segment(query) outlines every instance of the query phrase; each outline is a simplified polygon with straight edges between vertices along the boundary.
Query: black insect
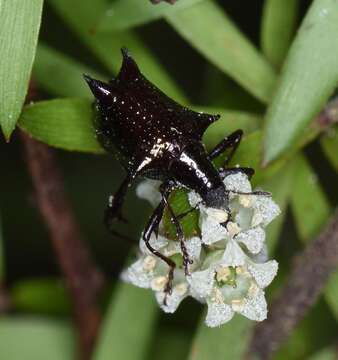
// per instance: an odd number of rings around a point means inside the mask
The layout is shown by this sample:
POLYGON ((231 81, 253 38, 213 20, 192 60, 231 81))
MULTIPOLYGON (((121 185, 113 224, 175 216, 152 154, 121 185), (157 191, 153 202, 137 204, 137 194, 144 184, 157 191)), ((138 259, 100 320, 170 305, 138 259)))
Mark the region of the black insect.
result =
POLYGON ((126 49, 122 49, 123 59, 121 70, 116 78, 107 83, 93 79, 88 74, 84 77, 96 99, 97 116, 95 120, 95 127, 98 139, 103 148, 110 152, 117 152, 120 161, 127 172, 127 176, 114 196, 110 198, 105 214, 105 223, 112 232, 113 219, 122 218, 121 209, 128 188, 136 177, 140 176, 163 181, 160 189, 162 200, 153 213, 143 233, 143 238, 149 250, 168 264, 170 268, 166 290, 170 293, 175 263, 153 248, 149 242, 152 233, 158 234, 158 228, 166 206, 177 230, 177 236, 181 244, 185 270, 188 274, 188 264, 191 263, 184 244, 184 235, 179 220, 175 215, 168 201, 169 195, 173 189, 182 186, 197 191, 207 206, 228 211, 229 217, 229 193, 226 189, 222 180, 230 173, 243 172, 250 176, 255 172, 251 168, 228 168, 228 164, 239 144, 242 136, 242 131, 238 130, 226 137, 208 154, 202 142, 202 136, 209 125, 218 120, 220 116, 195 112, 180 105, 167 96, 142 75, 136 63, 126 49), (226 150, 229 151, 222 168, 217 170, 212 161, 226 150))

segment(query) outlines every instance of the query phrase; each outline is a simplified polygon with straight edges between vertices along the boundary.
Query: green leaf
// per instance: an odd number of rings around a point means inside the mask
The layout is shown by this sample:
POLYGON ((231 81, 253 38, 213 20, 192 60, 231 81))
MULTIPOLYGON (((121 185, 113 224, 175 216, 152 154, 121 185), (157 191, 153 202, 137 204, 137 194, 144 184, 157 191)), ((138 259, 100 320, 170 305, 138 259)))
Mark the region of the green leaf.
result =
POLYGON ((186 329, 182 329, 175 327, 171 328, 162 326, 164 327, 158 330, 154 342, 154 353, 147 357, 152 360, 182 360, 187 358, 187 354, 189 350, 190 340, 189 334, 186 329))
POLYGON ((337 0, 314 0, 292 45, 284 65, 283 72, 278 88, 268 111, 264 143, 264 160, 265 164, 275 159, 289 148, 296 138, 300 136, 305 128, 326 103, 338 82, 338 4, 337 0))
POLYGON ((197 330, 196 336, 192 343, 190 354, 188 358, 190 360, 207 360, 205 359, 220 360, 229 359, 236 360, 243 359, 254 323, 251 321, 241 316, 237 315, 229 322, 217 328, 208 328, 204 323, 205 314, 204 314, 197 330))
POLYGON ((263 121, 262 117, 257 114, 248 113, 217 108, 197 107, 196 110, 211 114, 218 114, 222 117, 217 121, 209 126, 204 136, 204 143, 208 149, 215 147, 218 143, 228 135, 238 129, 242 129, 245 135, 246 135, 258 129, 263 121))
POLYGON ((242 140, 241 144, 238 148, 230 164, 232 166, 240 165, 242 167, 250 167, 255 169, 255 175, 252 180, 254 186, 261 183, 272 176, 280 169, 284 166, 291 156, 291 154, 270 165, 268 168, 261 168, 260 159, 260 145, 262 141, 262 131, 256 131, 251 133, 242 140))
POLYGON ((120 32, 98 33, 97 28, 99 20, 105 12, 107 7, 107 2, 104 0, 95 0, 95 7, 92 0, 75 0, 71 1, 65 0, 50 0, 50 2, 62 18, 91 50, 114 76, 120 68, 122 59, 120 53, 120 49, 127 45, 131 53, 139 65, 141 70, 147 77, 151 81, 176 100, 186 102, 185 97, 169 75, 165 71, 161 65, 156 60, 155 56, 149 52, 135 34, 131 32, 120 32))
MULTIPOLYGON (((180 188, 171 192, 169 199, 169 202, 173 211, 176 216, 187 213, 180 221, 185 237, 188 238, 199 235, 199 228, 198 224, 199 216, 199 212, 196 210, 191 211, 192 209, 189 202, 188 197, 188 190, 180 188)), ((163 217, 163 224, 165 233, 169 238, 178 240, 176 235, 177 231, 175 226, 171 220, 171 214, 166 207, 163 217)))
POLYGON ((1 35, 0 48, 0 124, 7 140, 9 140, 11 134, 14 129, 24 103, 35 53, 41 18, 43 0, 12 0, 0 2, 0 33, 1 35))
POLYGON ((295 28, 299 5, 299 0, 265 0, 261 25, 261 45, 263 52, 269 61, 278 69, 282 64, 289 48, 295 28))
POLYGON ((75 357, 75 342, 74 335, 69 325, 62 322, 51 320, 45 320, 41 318, 25 317, 2 317, 0 320, 0 359, 16 360, 73 360, 75 357))
POLYGON ((275 219, 273 221, 266 229, 266 239, 270 255, 274 253, 279 239, 280 234, 286 215, 287 207, 289 203, 290 198, 293 191, 293 183, 295 176, 297 173, 297 165, 295 161, 292 161, 280 170, 273 176, 259 185, 263 190, 271 192, 273 200, 277 203, 281 210, 281 214, 275 219))
POLYGON ((149 1, 145 2, 138 0, 117 0, 111 4, 104 14, 98 27, 98 31, 103 31, 123 30, 150 22, 160 18, 168 14, 172 14, 178 11, 180 11, 202 0, 185 0, 172 6, 166 3, 161 3, 155 6, 149 1))
POLYGON ((265 105, 251 95, 237 83, 235 83, 232 79, 210 63, 207 63, 204 73, 204 82, 202 83, 203 91, 201 95, 200 101, 209 106, 214 106, 246 112, 263 113, 265 110, 265 105))
MULTIPOLYGON (((19 122, 19 126, 24 130, 39 140, 52 146, 72 151, 77 151, 99 153, 103 153, 103 151, 97 142, 94 136, 94 130, 92 126, 92 118, 93 114, 90 100, 80 99, 56 99, 54 100, 39 102, 25 107, 19 122)), ((239 127, 249 132, 257 128, 261 120, 258 115, 233 111, 202 107, 206 112, 221 114, 221 119, 214 124, 210 126, 206 133, 206 143, 209 147, 213 146, 225 136, 239 127)), ((256 140, 250 147, 255 148, 260 140, 256 140)), ((61 93, 63 88, 59 87, 56 91, 61 93)), ((256 163, 259 161, 257 150, 256 163)), ((74 84, 76 83, 76 79, 74 79, 74 84)))
POLYGON ((262 101, 267 103, 270 99, 276 82, 276 76, 272 67, 267 61, 245 37, 232 22, 219 6, 215 2, 208 0, 196 4, 174 14, 166 15, 166 19, 174 28, 178 32, 208 60, 231 77, 240 84, 253 95, 262 101))
POLYGON ((57 99, 53 100, 40 102, 25 107, 20 119, 19 124, 20 128, 32 135, 35 138, 51 146, 72 151, 76 151, 98 153, 103 153, 102 149, 95 138, 95 132, 92 123, 93 114, 91 102, 85 99, 57 99))
POLYGON ((325 298, 331 309, 336 319, 338 320, 338 301, 337 303, 338 295, 338 271, 337 271, 330 275, 329 280, 325 289, 325 298))
POLYGON ((94 355, 93 360, 109 360, 113 359, 134 360, 146 360, 151 339, 155 331, 155 324, 158 313, 158 308, 154 299, 153 295, 149 290, 141 289, 131 285, 120 283, 117 288, 114 295, 105 318, 103 326, 94 355))
MULTIPOLYGON (((297 176, 294 180, 292 197, 291 201, 293 214, 295 218, 296 227, 302 241, 307 242, 314 239, 324 227, 328 220, 331 213, 330 206, 319 184, 315 173, 305 159, 299 157, 297 160, 297 176)), ((338 294, 338 272, 335 272, 330 278, 324 292, 326 300, 338 320, 338 304, 337 300, 338 294)))
POLYGON ((323 150, 331 164, 338 173, 338 129, 337 127, 335 128, 330 129, 328 133, 323 135, 321 139, 321 145, 323 150))
POLYGON ((61 314, 69 314, 71 309, 70 302, 67 295, 66 289, 60 279, 46 278, 40 279, 32 279, 16 282, 12 288, 10 293, 11 301, 15 309, 21 311, 32 313, 61 314))
POLYGON ((57 96, 66 97, 80 97, 93 99, 92 93, 90 91, 82 76, 83 73, 91 74, 94 78, 103 79, 107 77, 63 54, 45 45, 40 43, 37 48, 36 56, 33 69, 34 80, 37 82, 38 86, 57 96))
POLYGON ((293 214, 295 218, 298 232, 303 241, 310 241, 319 233, 328 220, 330 213, 330 207, 321 187, 316 174, 311 167, 305 158, 298 156, 296 160, 297 174, 292 185, 293 189, 291 201, 293 214))

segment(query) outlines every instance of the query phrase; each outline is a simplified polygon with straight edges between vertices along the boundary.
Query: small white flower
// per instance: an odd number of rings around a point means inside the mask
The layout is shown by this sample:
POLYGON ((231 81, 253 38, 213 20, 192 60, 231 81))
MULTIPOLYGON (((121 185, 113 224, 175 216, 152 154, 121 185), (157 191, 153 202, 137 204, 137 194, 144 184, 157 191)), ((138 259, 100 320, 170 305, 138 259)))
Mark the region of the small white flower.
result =
POLYGON ((144 199, 150 202, 150 204, 154 207, 156 207, 161 200, 161 195, 159 191, 159 187, 161 183, 160 181, 148 179, 149 180, 143 181, 139 184, 138 185, 136 189, 136 193, 139 198, 144 199))
MULTIPOLYGON (((180 242, 171 240, 164 236, 163 222, 160 223, 158 238, 153 233, 150 239, 150 246, 175 262, 176 266, 170 294, 166 292, 169 279, 169 266, 161 259, 153 255, 141 238, 140 242, 140 254, 138 259, 122 273, 122 279, 140 287, 152 289, 159 305, 165 312, 170 313, 174 312, 185 297, 191 296, 208 306, 206 324, 211 327, 215 327, 230 321, 234 313, 238 313, 252 320, 261 321, 265 319, 267 314, 267 306, 264 294, 264 290, 271 282, 277 273, 278 265, 275 260, 268 261, 267 248, 265 242, 265 227, 279 214, 280 210, 270 197, 262 195, 253 195, 251 185, 246 175, 241 173, 228 175, 224 180, 225 187, 229 194, 229 211, 207 207, 197 193, 193 191, 188 192, 188 199, 191 206, 199 209, 199 225, 201 237, 193 237, 184 241, 184 245, 189 256, 193 263, 188 265, 189 275, 186 274, 183 264, 183 253, 180 242)), ((138 196, 147 200, 155 207, 162 198, 158 190, 160 182, 147 180, 140 184, 137 189, 138 196)))
MULTIPOLYGON (((175 262, 177 266, 174 271, 173 287, 171 294, 165 294, 165 290, 168 282, 169 266, 161 259, 152 254, 145 244, 142 238, 140 241, 140 246, 141 254, 140 258, 123 272, 121 276, 123 280, 139 287, 152 289, 155 293, 156 298, 160 307, 166 312, 171 313, 175 311, 183 299, 189 295, 189 284, 185 275, 185 269, 183 269, 183 258, 179 241, 170 240, 160 235, 157 237, 153 233, 150 239, 151 246, 175 262)), ((199 238, 194 237, 185 241, 185 244, 189 257, 193 262, 188 268, 192 270, 199 265, 201 254, 201 242, 199 238)))
MULTIPOLYGON (((200 226, 202 242, 207 245, 210 245, 221 240, 228 238, 228 232, 226 228, 220 224, 225 221, 219 221, 220 217, 218 212, 216 217, 215 214, 215 209, 209 208, 203 205, 200 205, 199 210, 200 210, 199 225, 200 226)), ((227 216, 223 216, 223 218, 227 218, 227 216)), ((224 211, 225 215, 227 213, 224 211)))
POLYGON ((191 294, 200 301, 206 301, 208 306, 208 311, 206 320, 206 324, 211 327, 218 326, 230 320, 235 312, 239 313, 252 320, 261 321, 265 319, 267 314, 267 306, 263 289, 268 286, 276 275, 278 266, 276 261, 272 260, 262 264, 256 264, 243 252, 235 241, 231 240, 228 244, 223 256, 221 259, 214 257, 212 262, 207 264, 207 270, 193 272, 190 279, 191 294))
POLYGON ((239 192, 250 192, 252 191, 250 181, 249 183, 248 177, 243 173, 239 172, 235 174, 229 174, 231 175, 225 177, 224 182, 225 186, 228 191, 239 192))
POLYGON ((245 245, 249 252, 253 254, 257 254, 262 250, 265 240, 265 232, 262 228, 258 227, 256 228, 250 229, 244 232, 239 233, 236 237, 236 241, 245 245))

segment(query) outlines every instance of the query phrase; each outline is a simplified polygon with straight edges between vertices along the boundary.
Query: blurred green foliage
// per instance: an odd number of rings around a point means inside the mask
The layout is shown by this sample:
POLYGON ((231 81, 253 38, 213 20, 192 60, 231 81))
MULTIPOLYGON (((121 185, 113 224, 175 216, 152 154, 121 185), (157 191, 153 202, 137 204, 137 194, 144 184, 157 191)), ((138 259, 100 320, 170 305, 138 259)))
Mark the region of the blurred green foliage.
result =
MULTIPOLYGON (((232 163, 256 168, 253 184, 270 191, 284 212, 268 229, 268 246, 281 263, 280 275, 272 287, 270 296, 277 294, 289 272, 291 258, 320 232, 338 202, 337 183, 338 155, 337 125, 324 134, 309 124, 335 93, 338 81, 338 0, 263 0, 258 2, 209 0, 179 0, 174 6, 164 3, 154 6, 147 0, 45 0, 39 42, 42 0, 0 2, 0 124, 8 140, 16 125, 31 136, 62 151, 58 152, 68 192, 93 254, 110 279, 117 278, 132 246, 107 237, 101 222, 101 212, 108 196, 123 177, 117 162, 103 153, 93 136, 91 96, 82 79, 83 72, 103 79, 114 75, 120 67, 120 47, 127 46, 148 78, 177 101, 206 112, 221 114, 221 119, 209 128, 203 140, 209 149, 232 131, 242 127, 246 135, 232 163), (31 70, 33 79, 43 100, 23 107, 24 98, 28 88, 31 70)), ((10 144, 0 141, 1 178, 0 202, 2 218, 0 222, 0 284, 8 289, 16 315, 0 315, 0 358, 5 360, 74 359, 75 338, 70 320, 70 300, 59 276, 45 230, 33 200, 29 196, 31 188, 21 157, 21 151, 14 132, 10 144)), ((160 315, 151 293, 111 280, 108 301, 102 300, 104 320, 94 355, 94 360, 119 359, 134 360, 168 358, 198 360, 243 359, 254 324, 238 316, 220 329, 209 329, 203 323, 203 314, 199 306, 186 301, 177 313, 171 316, 160 315)), ((322 298, 276 355, 274 359, 334 359, 333 345, 338 326, 338 273, 334 273, 327 284, 322 298)), ((137 239, 151 209, 131 195, 126 205, 130 226, 117 228, 137 239)), ((174 210, 181 213, 190 207, 182 190, 171 196, 174 210)), ((186 234, 198 231, 196 214, 192 212, 182 223, 186 234)), ((169 216, 165 214, 166 230, 171 231, 169 216)), ((337 112, 329 115, 337 121, 337 112)))

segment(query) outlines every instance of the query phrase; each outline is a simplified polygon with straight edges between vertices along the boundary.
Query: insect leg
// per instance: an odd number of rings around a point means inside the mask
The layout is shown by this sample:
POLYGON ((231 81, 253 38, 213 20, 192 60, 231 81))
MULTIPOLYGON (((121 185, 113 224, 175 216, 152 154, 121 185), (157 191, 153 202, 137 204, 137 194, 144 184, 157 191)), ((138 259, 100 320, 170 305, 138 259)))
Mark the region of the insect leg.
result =
POLYGON ((168 182, 163 184, 161 187, 161 193, 163 197, 163 201, 164 201, 170 213, 171 221, 176 228, 176 234, 180 242, 181 249, 183 257, 183 265, 185 270, 185 274, 189 276, 189 272, 188 265, 193 263, 193 261, 189 259, 189 255, 187 251, 187 249, 184 242, 184 233, 182 227, 169 202, 168 199, 170 193, 176 185, 175 182, 169 180, 168 182))
POLYGON ((255 172, 253 168, 241 167, 235 167, 231 168, 221 168, 219 169, 219 173, 222 179, 229 175, 238 173, 242 173, 246 174, 249 179, 253 176, 255 172))
POLYGON ((113 220, 118 219, 124 221, 126 221, 121 214, 121 210, 127 191, 135 177, 136 176, 128 175, 124 180, 115 194, 109 198, 109 203, 105 211, 104 218, 104 222, 109 231, 112 229, 113 220))
POLYGON ((208 158, 210 161, 214 159, 224 152, 226 150, 230 148, 231 150, 229 154, 226 158, 224 162, 224 166, 228 164, 229 163, 237 148, 240 142, 243 135, 243 131, 241 130, 237 130, 225 138, 208 154, 208 158))
POLYGON ((257 190, 259 191, 246 192, 234 191, 230 190, 227 192, 231 192, 235 194, 244 195, 255 195, 262 196, 271 197, 271 193, 270 192, 262 191, 257 190))
POLYGON ((149 220, 145 228, 143 235, 143 239, 146 245, 150 252, 156 256, 161 259, 169 266, 168 281, 164 290, 166 294, 164 301, 164 304, 166 304, 166 298, 167 294, 171 294, 172 290, 172 283, 174 275, 174 272, 176 265, 174 261, 160 253, 160 252, 151 246, 150 241, 151 235, 153 232, 157 232, 158 227, 163 215, 164 210, 166 203, 163 199, 154 211, 149 220))

